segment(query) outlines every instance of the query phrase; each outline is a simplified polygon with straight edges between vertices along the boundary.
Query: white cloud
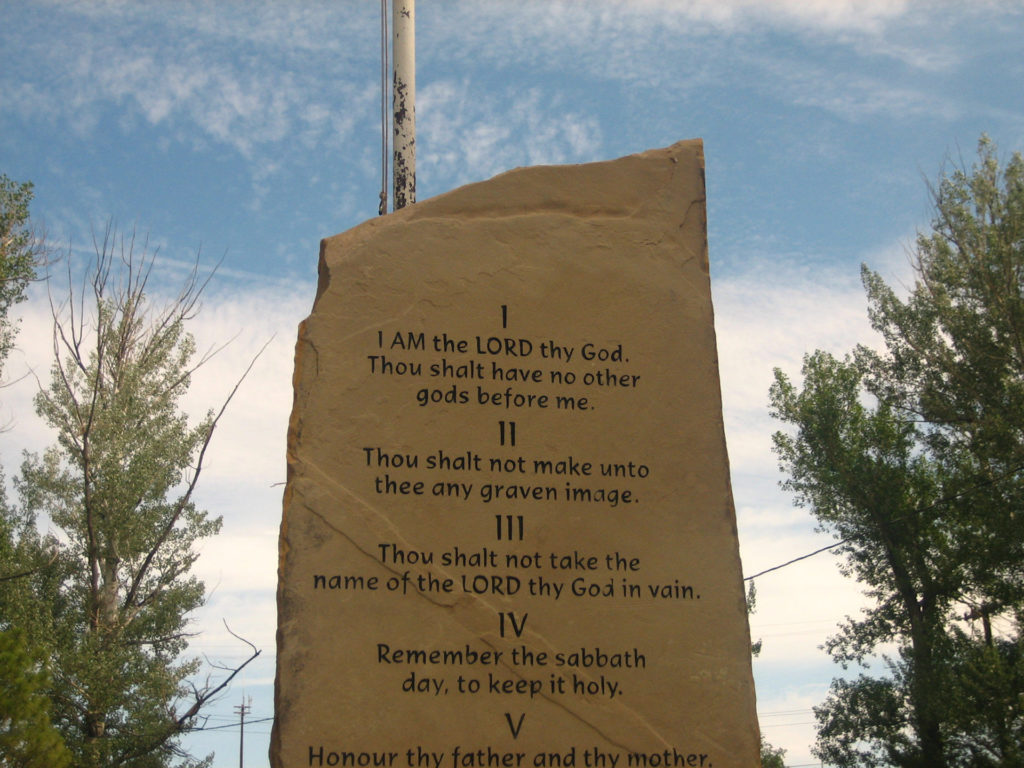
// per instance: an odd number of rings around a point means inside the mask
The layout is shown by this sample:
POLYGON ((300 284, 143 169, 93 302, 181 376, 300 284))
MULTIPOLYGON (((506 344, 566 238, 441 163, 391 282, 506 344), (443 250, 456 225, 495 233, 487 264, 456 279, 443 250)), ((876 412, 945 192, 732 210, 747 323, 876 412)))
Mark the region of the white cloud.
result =
POLYGON ((340 18, 325 7, 315 13, 273 4, 241 11, 228 6, 146 4, 80 3, 57 5, 52 9, 72 31, 57 38, 18 38, 20 60, 9 75, 0 77, 0 99, 18 109, 38 113, 42 110, 85 136, 97 129, 108 110, 118 110, 122 119, 135 113, 151 125, 193 124, 211 142, 231 148, 248 158, 265 145, 286 146, 292 137, 301 136, 306 147, 313 136, 321 147, 340 147, 351 137, 354 113, 373 115, 361 84, 374 75, 372 45, 363 49, 372 55, 363 61, 344 40, 352 15, 340 18), (340 26, 337 37, 322 33, 333 26, 340 26), (336 120, 325 119, 325 113, 340 115, 336 120), (27 70, 35 71, 36 77, 24 77, 27 70))
POLYGON ((418 127, 419 131, 417 165, 423 175, 451 179, 458 184, 484 179, 516 166, 573 162, 592 159, 600 144, 600 130, 596 121, 582 113, 567 109, 558 96, 546 96, 538 89, 531 88, 523 90, 509 87, 483 97, 468 81, 441 80, 422 87, 417 96, 418 127))
MULTIPOLYGON (((830 30, 846 29, 876 31, 887 22, 901 16, 907 9, 907 0, 724 0, 691 0, 681 3, 670 0, 644 0, 639 6, 653 12, 687 22, 703 22, 727 29, 766 23, 779 27, 796 26, 830 30)), ((615 6, 622 8, 629 7, 632 3, 616 2, 615 6)))
POLYGON ((777 269, 752 271, 722 278, 713 283, 713 290, 724 404, 730 453, 734 467, 763 474, 775 470, 775 462, 767 452, 772 432, 779 428, 768 417, 768 391, 773 379, 772 370, 778 366, 791 377, 798 377, 803 356, 817 348, 827 349, 841 355, 873 337, 866 315, 866 302, 857 275, 824 270, 812 277, 780 264, 777 269))
POLYGON ((443 50, 445 60, 487 61, 501 66, 510 62, 536 70, 569 68, 607 79, 662 86, 704 79, 709 49, 724 55, 725 62, 742 57, 751 39, 772 32, 808 41, 819 41, 856 54, 887 57, 922 70, 944 69, 963 59, 951 45, 920 37, 918 22, 927 19, 934 27, 936 15, 946 18, 1010 12, 1010 7, 966 8, 942 2, 911 3, 906 0, 621 0, 594 0, 585 4, 576 2, 512 2, 500 0, 485 4, 469 2, 418 13, 427 23, 422 33, 428 50, 443 50), (685 52, 687 66, 676 66, 680 52, 685 52))
POLYGON ((885 77, 855 76, 828 71, 804 71, 802 75, 793 76, 803 68, 783 64, 778 70, 787 72, 787 77, 779 80, 777 85, 794 105, 824 109, 846 120, 857 121, 883 114, 901 120, 930 116, 945 121, 953 121, 962 115, 962 109, 950 95, 927 92, 917 88, 891 85, 885 77))
MULTIPOLYGON (((71 34, 17 38, 16 65, 0 81, 0 98, 18 110, 57 117, 85 135, 98 128, 106 109, 137 114, 150 125, 191 123, 209 140, 250 157, 261 148, 286 146, 298 136, 302 145, 339 146, 351 139, 356 121, 370 125, 376 117, 376 82, 378 62, 376 9, 363 5, 254 3, 241 9, 233 5, 83 2, 51 6, 71 34)), ((920 6, 889 0, 694 0, 690 2, 598 0, 592 3, 467 3, 420 10, 421 58, 426 65, 467 61, 526 67, 541 75, 577 71, 594 77, 654 87, 660 81, 678 91, 682 84, 731 76, 721 67, 744 58, 743 37, 769 28, 855 36, 837 42, 847 49, 885 51, 925 67, 949 66, 951 54, 937 55, 934 40, 923 57, 907 40, 888 44, 885 30, 923 12, 920 6), (689 44, 693 65, 679 70, 656 51, 677 55, 689 44), (709 72, 707 47, 729 44, 732 50, 709 72)), ((452 84, 444 78, 422 83, 420 115, 458 132, 433 134, 434 142, 459 138, 474 144, 484 173, 538 156, 551 163, 591 155, 601 136, 592 117, 578 110, 563 108, 568 128, 538 122, 538 115, 560 107, 521 87, 481 101, 476 83, 469 104, 443 98, 452 84), (462 109, 462 116, 428 118, 431 109, 462 109)), ((797 101, 844 113, 869 110, 929 109, 931 101, 911 89, 886 87, 883 80, 850 80, 820 89, 838 74, 829 70, 801 88, 799 71, 790 88, 797 101)), ((774 74, 784 83, 794 79, 786 63, 774 74)), ((448 160, 445 143, 431 159, 448 160)), ((465 96, 466 85, 454 85, 465 96)))
POLYGON ((761 730, 768 742, 777 747, 782 746, 786 748, 785 763, 789 765, 814 765, 818 762, 811 757, 810 746, 815 741, 815 729, 812 707, 821 703, 829 689, 826 682, 791 687, 781 694, 758 698, 758 711, 761 730))
POLYGON ((777 28, 801 28, 834 31, 842 30, 877 31, 905 14, 911 5, 905 0, 685 0, 593 0, 585 4, 563 0, 552 2, 518 2, 499 0, 485 5, 473 2, 462 2, 453 10, 446 7, 443 12, 455 19, 458 27, 465 29, 476 20, 477 25, 503 29, 511 28, 519 35, 526 29, 536 38, 557 37, 575 44, 583 38, 595 39, 667 26, 674 34, 704 34, 710 31, 733 32, 770 25, 777 28))

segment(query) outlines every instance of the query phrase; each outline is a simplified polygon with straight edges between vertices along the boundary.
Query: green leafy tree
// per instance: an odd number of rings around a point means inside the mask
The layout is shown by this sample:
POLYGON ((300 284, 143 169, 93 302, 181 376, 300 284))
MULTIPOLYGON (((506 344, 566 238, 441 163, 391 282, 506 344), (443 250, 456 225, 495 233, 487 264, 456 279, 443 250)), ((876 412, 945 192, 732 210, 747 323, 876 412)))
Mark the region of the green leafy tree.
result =
POLYGON ((32 618, 32 579, 39 579, 53 567, 45 549, 45 542, 31 525, 7 505, 4 480, 0 473, 0 766, 24 768, 61 768, 71 763, 60 732, 54 726, 51 718, 52 706, 48 697, 50 678, 44 656, 39 645, 28 641, 28 634, 20 617, 32 618))
POLYGON ((762 768, 785 768, 784 757, 787 750, 780 748, 776 748, 767 742, 762 735, 761 740, 761 750, 760 755, 762 768))
POLYGON ((947 175, 934 190, 936 213, 932 231, 917 238, 914 263, 916 282, 904 301, 876 274, 864 269, 872 323, 886 343, 881 353, 862 347, 842 360, 820 351, 805 357, 801 389, 779 371, 771 391, 772 413, 791 428, 775 435, 775 448, 788 479, 783 483, 836 539, 844 572, 864 584, 874 604, 859 620, 849 619, 825 647, 840 664, 866 663, 884 646, 896 649, 883 658, 883 675, 834 680, 828 700, 815 711, 820 724, 816 755, 839 766, 1020 766, 1024 721, 1024 688, 1020 674, 1022 609, 1024 605, 1024 522, 1022 518, 1024 454, 1024 163, 1018 154, 1002 169, 991 144, 983 138, 976 167, 947 175))
POLYGON ((902 419, 884 403, 871 408, 863 402, 864 388, 863 374, 852 360, 840 360, 820 351, 806 357, 800 391, 779 371, 771 393, 774 417, 797 426, 795 434, 776 433, 775 448, 789 477, 783 486, 794 493, 797 504, 809 508, 822 525, 842 541, 837 550, 845 556, 844 572, 864 584, 877 607, 861 620, 851 620, 826 644, 830 653, 842 663, 863 662, 881 644, 897 640, 914 659, 914 676, 908 683, 900 721, 912 723, 918 737, 912 746, 870 736, 870 718, 862 722, 849 717, 849 702, 861 703, 874 683, 869 677, 833 688, 832 699, 846 706, 842 717, 818 711, 824 734, 846 735, 857 724, 848 741, 842 738, 822 753, 821 758, 840 765, 911 765, 919 751, 923 765, 939 766, 943 750, 937 697, 942 628, 951 603, 950 585, 955 582, 956 561, 944 551, 943 532, 932 509, 942 487, 933 462, 919 451, 919 431, 914 422, 902 419))
POLYGON ((70 764, 70 755, 50 720, 50 701, 44 694, 49 682, 45 669, 28 651, 21 632, 13 629, 0 631, 0 766, 7 768, 64 768, 70 764))
POLYGON ((950 750, 962 757, 961 763, 974 766, 1024 766, 1024 644, 1020 639, 1021 616, 1015 619, 1016 632, 1002 637, 991 637, 981 641, 956 628, 953 632, 952 656, 957 674, 956 683, 948 692, 952 699, 950 710, 950 750))
POLYGON ((24 300, 26 287, 35 276, 41 249, 30 229, 29 206, 33 196, 32 184, 28 182, 19 183, 0 173, 0 366, 7 355, 14 340, 15 328, 9 317, 9 311, 16 304, 24 300))
POLYGON ((28 455, 17 483, 26 522, 44 514, 60 532, 55 566, 32 576, 33 599, 23 601, 20 621, 32 631, 34 643, 45 649, 52 680, 49 690, 54 716, 78 767, 129 766, 136 768, 203 765, 180 749, 179 735, 201 724, 202 708, 225 684, 196 688, 188 682, 200 669, 199 661, 186 657, 189 614, 203 603, 204 585, 189 572, 196 559, 195 542, 217 533, 221 522, 196 507, 193 497, 215 427, 226 405, 193 424, 178 407, 194 372, 206 358, 195 359, 195 343, 184 326, 195 315, 204 286, 194 270, 175 297, 161 306, 150 300, 148 285, 154 266, 153 255, 109 229, 96 247, 96 258, 77 291, 72 285, 70 260, 68 301, 53 305, 55 358, 49 384, 36 397, 37 413, 57 432, 57 444, 40 456, 28 455))
MULTIPOLYGON (((0 472, 0 767, 17 766, 21 768, 62 767, 69 763, 70 757, 50 719, 50 703, 46 695, 48 675, 45 665, 28 643, 24 632, 12 626, 10 618, 19 604, 24 605, 28 578, 48 564, 39 535, 8 506, 4 476, 0 472)), ((13 344, 17 323, 10 318, 11 307, 24 300, 26 287, 35 276, 42 248, 30 229, 29 207, 32 197, 32 184, 15 182, 0 173, 0 373, 13 344)))
POLYGON ((1019 564, 1024 556, 1024 474, 1024 189, 1024 159, 1017 153, 1001 168, 994 145, 982 138, 978 162, 971 170, 958 169, 942 179, 933 191, 936 213, 931 232, 918 237, 914 254, 915 286, 904 301, 877 274, 864 269, 872 324, 885 338, 886 354, 861 349, 871 391, 906 416, 928 425, 924 443, 950 478, 950 491, 965 499, 972 513, 960 516, 954 540, 969 568, 967 589, 976 591, 976 608, 990 615, 1004 610, 1024 599, 1024 574, 1019 564))

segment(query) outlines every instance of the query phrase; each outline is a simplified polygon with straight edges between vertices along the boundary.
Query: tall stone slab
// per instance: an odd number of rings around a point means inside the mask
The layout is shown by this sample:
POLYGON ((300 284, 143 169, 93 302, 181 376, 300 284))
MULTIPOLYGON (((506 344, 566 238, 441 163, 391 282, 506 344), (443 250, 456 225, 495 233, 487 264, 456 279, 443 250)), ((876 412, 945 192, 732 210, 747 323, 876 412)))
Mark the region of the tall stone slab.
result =
POLYGON ((272 765, 410 768, 740 768, 757 766, 758 744, 748 631, 724 436, 708 269, 702 144, 690 141, 608 163, 521 169, 440 196, 323 241, 316 303, 299 330, 280 554, 278 661, 272 765))

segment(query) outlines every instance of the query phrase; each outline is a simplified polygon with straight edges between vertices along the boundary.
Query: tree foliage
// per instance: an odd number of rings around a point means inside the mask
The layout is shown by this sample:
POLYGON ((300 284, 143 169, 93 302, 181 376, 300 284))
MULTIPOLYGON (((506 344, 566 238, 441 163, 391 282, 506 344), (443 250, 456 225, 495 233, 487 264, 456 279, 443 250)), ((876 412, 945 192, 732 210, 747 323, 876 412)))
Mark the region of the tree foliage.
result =
POLYGON ((71 762, 60 732, 54 726, 51 718, 52 706, 49 698, 50 680, 46 661, 37 645, 29 642, 28 634, 17 618, 32 612, 30 577, 41 572, 49 565, 43 543, 37 531, 7 505, 4 477, 0 473, 0 765, 4 768, 62 768, 71 762))
POLYGON ((50 717, 50 702, 45 693, 49 682, 47 672, 38 659, 32 657, 20 631, 14 629, 0 630, 0 766, 7 768, 64 768, 70 764, 70 756, 58 732, 53 728, 50 717))
POLYGON ((778 371, 771 392, 772 414, 792 428, 774 437, 788 489, 837 540, 844 572, 863 583, 874 604, 860 619, 849 619, 825 647, 841 664, 864 663, 885 648, 884 675, 834 680, 828 700, 815 710, 819 723, 818 757, 839 766, 1020 766, 1024 719, 1021 619, 1024 614, 1024 485, 1024 162, 1018 154, 1001 168, 993 146, 983 138, 976 167, 946 175, 933 190, 936 214, 931 232, 918 236, 914 256, 915 285, 904 300, 874 272, 863 270, 872 324, 885 341, 882 352, 861 347, 841 360, 820 350, 805 357, 802 388, 778 371))
POLYGON ((10 350, 14 338, 15 326, 9 318, 10 309, 16 304, 24 300, 26 286, 34 278, 39 254, 39 247, 29 227, 29 206, 33 196, 32 184, 28 182, 20 183, 13 181, 4 174, 0 174, 0 366, 10 350))
POLYGON ((8 600, 11 622, 27 629, 35 646, 43 649, 52 680, 48 690, 55 720, 79 767, 202 765, 180 749, 179 736, 201 722, 202 707, 224 685, 197 688, 188 681, 201 669, 198 661, 184 656, 189 638, 188 616, 203 603, 204 586, 190 571, 196 559, 195 543, 217 532, 221 522, 196 506, 193 498, 217 421, 227 405, 192 424, 179 407, 195 370, 204 363, 185 324, 196 314, 204 284, 194 269, 176 295, 162 306, 151 299, 148 288, 154 267, 153 255, 108 227, 83 281, 75 287, 69 259, 67 298, 54 304, 54 358, 49 385, 36 395, 36 411, 57 434, 57 443, 41 455, 27 455, 18 481, 24 537, 31 541, 37 518, 44 517, 60 532, 47 545, 55 551, 49 566, 31 573, 17 600, 8 600))
MULTIPOLYGON (((25 579, 46 564, 46 556, 36 531, 11 509, 7 503, 6 480, 0 471, 0 766, 23 768, 63 767, 69 764, 70 756, 50 718, 50 702, 46 695, 49 678, 45 664, 27 641, 25 632, 13 627, 9 619, 12 607, 25 604, 25 579)), ((0 373, 13 344, 17 325, 10 317, 10 309, 24 299, 27 285, 34 278, 41 248, 30 230, 29 204, 32 198, 32 184, 15 182, 0 173, 0 373)))
POLYGON ((977 164, 972 171, 957 169, 934 189, 936 214, 931 233, 919 235, 914 256, 915 285, 905 302, 875 273, 864 270, 872 323, 885 339, 886 353, 860 352, 871 375, 871 390, 907 416, 928 425, 924 444, 950 477, 950 493, 966 497, 974 512, 959 519, 965 523, 952 532, 970 571, 964 575, 981 600, 994 600, 988 611, 1019 603, 1024 595, 1024 575, 1021 570, 1024 491, 1024 211, 1024 161, 1018 153, 1001 169, 994 146, 983 138, 977 164))
POLYGON ((760 755, 761 763, 761 768, 785 768, 784 758, 786 750, 782 748, 777 748, 768 743, 762 734, 761 739, 760 755))

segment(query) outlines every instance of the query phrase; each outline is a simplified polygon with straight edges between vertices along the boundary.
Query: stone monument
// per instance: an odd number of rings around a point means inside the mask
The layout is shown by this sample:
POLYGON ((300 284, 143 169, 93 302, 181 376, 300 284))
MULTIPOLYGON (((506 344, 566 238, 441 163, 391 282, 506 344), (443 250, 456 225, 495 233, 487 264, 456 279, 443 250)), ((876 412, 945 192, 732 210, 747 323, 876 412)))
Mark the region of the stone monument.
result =
POLYGON ((754 768, 759 743, 750 660, 750 645, 724 436, 708 267, 702 143, 697 140, 608 162, 521 169, 433 198, 322 241, 315 307, 299 329, 280 552, 277 681, 271 763, 276 768, 340 766, 402 768, 754 768))

